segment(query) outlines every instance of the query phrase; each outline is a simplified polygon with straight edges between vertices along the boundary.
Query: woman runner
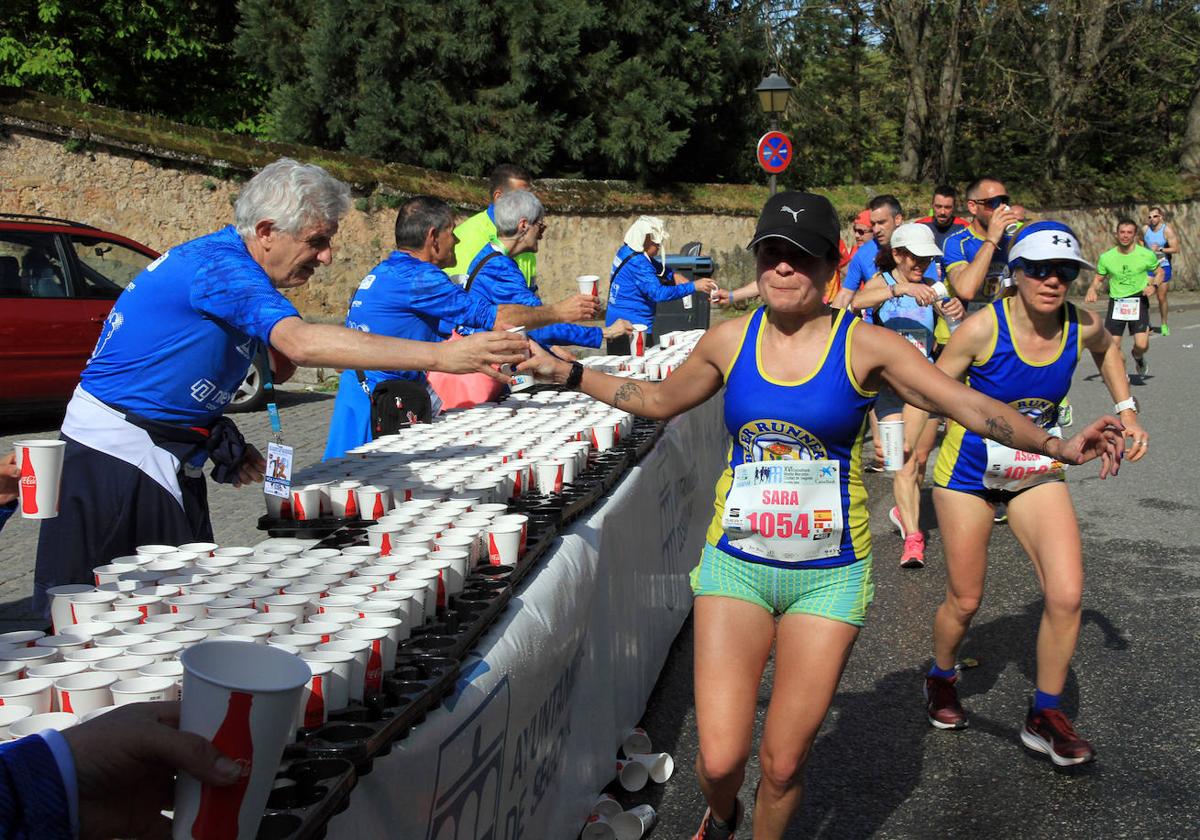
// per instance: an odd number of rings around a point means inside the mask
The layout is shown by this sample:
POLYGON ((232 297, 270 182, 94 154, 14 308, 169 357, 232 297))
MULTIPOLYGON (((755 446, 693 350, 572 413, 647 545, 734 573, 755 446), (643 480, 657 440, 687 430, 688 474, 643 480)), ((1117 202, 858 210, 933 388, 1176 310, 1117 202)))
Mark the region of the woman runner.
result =
POLYGON ((521 366, 542 380, 561 383, 640 416, 665 419, 688 410, 725 389, 725 421, 731 437, 729 465, 717 484, 716 511, 700 563, 691 575, 695 599, 695 698, 700 747, 696 768, 709 807, 695 837, 710 840, 732 838, 744 815, 737 799, 751 745, 760 680, 773 644, 776 648, 775 679, 760 750, 762 778, 754 803, 753 828, 757 840, 780 838, 802 799, 805 763, 873 596, 868 515, 861 477, 861 452, 867 413, 884 382, 924 408, 941 411, 980 432, 990 429, 1007 443, 1077 463, 1102 457, 1105 474, 1117 466, 1123 444, 1116 418, 1101 418, 1068 442, 1051 437, 1012 409, 941 375, 902 337, 823 304, 822 294, 838 263, 839 225, 829 200, 811 193, 783 192, 767 201, 750 247, 755 253, 762 309, 710 329, 678 371, 659 384, 608 376, 552 356, 531 343, 532 358, 521 366))
MULTIPOLYGON (((926 678, 926 711, 930 724, 940 729, 963 729, 968 720, 957 696, 956 657, 960 644, 981 601, 995 504, 1007 503, 1009 526, 1031 559, 1045 598, 1037 642, 1036 689, 1020 739, 1061 767, 1090 761, 1096 753, 1058 707, 1080 628, 1083 570, 1079 529, 1060 458, 1026 453, 983 439, 977 431, 956 422, 949 426, 935 469, 933 498, 946 555, 948 591, 934 622, 935 661, 926 678)), ((1136 461, 1145 454, 1149 436, 1140 426, 1121 355, 1098 316, 1065 302, 1067 289, 1083 267, 1093 268, 1081 258, 1077 238, 1068 226, 1051 220, 1029 224, 1017 234, 1008 258, 1017 291, 967 319, 956 331, 937 362, 937 367, 955 379, 967 375, 970 389, 1006 403, 1037 424, 1045 434, 1057 434, 1057 407, 1067 394, 1078 359, 1085 347, 1092 354, 1131 442, 1129 460, 1136 461)))

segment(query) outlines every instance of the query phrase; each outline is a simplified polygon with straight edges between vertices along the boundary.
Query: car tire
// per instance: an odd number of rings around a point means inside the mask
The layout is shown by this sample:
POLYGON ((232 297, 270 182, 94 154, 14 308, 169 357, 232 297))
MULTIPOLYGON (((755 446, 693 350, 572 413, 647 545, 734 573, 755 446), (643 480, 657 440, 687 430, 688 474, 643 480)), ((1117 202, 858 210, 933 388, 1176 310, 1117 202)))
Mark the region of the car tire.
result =
POLYGON ((255 357, 246 374, 226 408, 227 413, 242 413, 262 410, 266 406, 267 398, 265 384, 268 362, 265 353, 259 353, 255 357))

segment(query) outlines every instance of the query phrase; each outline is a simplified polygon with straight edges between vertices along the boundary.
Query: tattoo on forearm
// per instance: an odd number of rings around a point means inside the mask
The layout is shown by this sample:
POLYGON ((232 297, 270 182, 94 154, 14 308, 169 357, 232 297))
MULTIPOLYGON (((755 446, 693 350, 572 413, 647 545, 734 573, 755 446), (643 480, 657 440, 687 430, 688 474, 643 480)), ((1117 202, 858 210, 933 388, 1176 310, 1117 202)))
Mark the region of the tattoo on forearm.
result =
POLYGON ((619 387, 614 394, 613 403, 614 407, 620 407, 622 403, 631 401, 635 396, 644 404, 645 400, 642 390, 638 384, 631 382, 627 382, 619 387))
POLYGON ((986 419, 987 436, 996 441, 1006 446, 1011 446, 1013 442, 1013 430, 1010 424, 1002 417, 990 417, 986 419))

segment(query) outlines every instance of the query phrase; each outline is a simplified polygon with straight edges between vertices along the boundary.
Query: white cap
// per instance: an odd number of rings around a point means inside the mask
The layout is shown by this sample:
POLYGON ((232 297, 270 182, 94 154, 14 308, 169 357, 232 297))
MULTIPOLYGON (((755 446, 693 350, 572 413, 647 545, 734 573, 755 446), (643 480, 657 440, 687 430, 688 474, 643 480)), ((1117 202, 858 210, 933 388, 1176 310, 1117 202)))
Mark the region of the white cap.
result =
POLYGON ((1082 257, 1079 241, 1072 229, 1062 222, 1044 220, 1025 225, 1018 232, 1008 250, 1008 264, 1012 268, 1017 260, 1027 260, 1032 262, 1055 261, 1071 261, 1093 270, 1094 266, 1082 257))
POLYGON ((894 230, 891 238, 890 247, 894 249, 904 249, 914 256, 919 257, 933 257, 942 255, 942 250, 938 247, 930 227, 922 223, 914 222, 901 225, 894 230))

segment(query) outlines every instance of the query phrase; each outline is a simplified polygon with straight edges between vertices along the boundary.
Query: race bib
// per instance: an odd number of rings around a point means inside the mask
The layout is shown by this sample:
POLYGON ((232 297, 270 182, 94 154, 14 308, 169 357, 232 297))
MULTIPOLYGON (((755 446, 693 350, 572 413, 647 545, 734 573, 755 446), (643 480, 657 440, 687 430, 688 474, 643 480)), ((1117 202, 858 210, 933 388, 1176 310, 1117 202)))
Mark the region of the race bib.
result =
POLYGON ((840 553, 843 527, 841 510, 840 469, 838 462, 833 460, 789 461, 744 463, 735 468, 732 486, 726 500, 722 526, 731 545, 743 551, 778 562, 797 563, 834 557, 840 553))
MULTIPOLYGON (((1065 467, 1063 463, 1044 455, 1017 450, 989 439, 985 439, 988 466, 983 476, 983 485, 988 489, 1015 492, 1029 488, 1048 481, 1061 480, 1065 477, 1065 467)), ((1048 430, 1049 434, 1061 438, 1061 431, 1057 426, 1048 430)))
POLYGON ((902 328, 895 331, 904 338, 926 357, 930 356, 930 335, 928 331, 924 329, 914 329, 902 328))
POLYGON ((1113 320, 1130 321, 1134 321, 1139 320, 1141 297, 1114 299, 1113 320))

